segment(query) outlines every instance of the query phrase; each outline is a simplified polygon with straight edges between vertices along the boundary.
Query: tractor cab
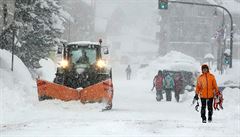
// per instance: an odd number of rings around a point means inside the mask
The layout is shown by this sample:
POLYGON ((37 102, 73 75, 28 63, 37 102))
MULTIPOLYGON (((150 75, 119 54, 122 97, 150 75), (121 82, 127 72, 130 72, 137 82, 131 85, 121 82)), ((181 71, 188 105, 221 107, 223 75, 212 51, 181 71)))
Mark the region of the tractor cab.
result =
POLYGON ((57 70, 56 77, 54 80, 55 83, 64 85, 70 87, 74 88, 85 87, 89 86, 109 78, 111 77, 111 69, 107 68, 106 63, 107 62, 102 59, 102 52, 106 54, 108 53, 108 49, 106 47, 102 47, 100 43, 84 41, 79 41, 81 42, 73 42, 68 44, 63 47, 63 59, 61 63, 61 65, 57 70))
POLYGON ((84 71, 83 70, 88 68, 91 66, 95 66, 98 64, 99 67, 104 67, 99 64, 99 62, 103 62, 101 54, 102 50, 100 43, 88 42, 72 42, 74 43, 70 43, 66 46, 64 46, 63 55, 63 59, 64 59, 61 64, 61 67, 68 69, 72 69, 73 68, 77 70, 79 74, 80 73, 84 71))
POLYGON ((100 43, 92 42, 88 42, 82 41, 84 42, 76 42, 70 43, 66 46, 64 46, 63 55, 63 59, 60 67, 65 68, 72 69, 72 67, 79 71, 77 72, 79 73, 83 72, 80 70, 88 68, 92 66, 99 67, 97 68, 102 68, 106 67, 106 63, 102 58, 102 53, 104 54, 108 54, 108 48, 105 46, 101 46, 101 44, 100 43))

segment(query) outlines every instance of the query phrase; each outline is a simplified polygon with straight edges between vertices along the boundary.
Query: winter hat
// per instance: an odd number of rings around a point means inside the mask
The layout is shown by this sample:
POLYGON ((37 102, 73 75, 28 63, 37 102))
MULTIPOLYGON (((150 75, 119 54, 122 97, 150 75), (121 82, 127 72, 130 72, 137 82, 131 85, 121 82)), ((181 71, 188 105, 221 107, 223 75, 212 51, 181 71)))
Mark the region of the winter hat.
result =
POLYGON ((209 70, 209 68, 207 64, 203 64, 201 68, 202 70, 206 68, 207 69, 209 70))
POLYGON ((162 71, 160 69, 158 72, 158 75, 162 75, 162 71))

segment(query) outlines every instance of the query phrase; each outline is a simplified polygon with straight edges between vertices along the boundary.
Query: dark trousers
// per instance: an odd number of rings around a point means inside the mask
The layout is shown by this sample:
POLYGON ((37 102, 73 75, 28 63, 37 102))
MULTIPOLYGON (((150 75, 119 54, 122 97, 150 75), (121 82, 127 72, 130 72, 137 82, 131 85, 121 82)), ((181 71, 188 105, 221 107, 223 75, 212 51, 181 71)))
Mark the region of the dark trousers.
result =
POLYGON ((127 72, 126 76, 127 74, 127 80, 130 80, 131 74, 132 73, 127 72))
POLYGON ((202 98, 201 99, 201 105, 202 103, 201 110, 201 116, 203 120, 206 120, 206 114, 205 116, 206 110, 206 105, 208 108, 208 119, 211 120, 212 120, 213 108, 213 98, 208 99, 202 98))
POLYGON ((179 93, 180 95, 180 91, 175 90, 175 98, 178 103, 179 101, 180 97, 179 93))
POLYGON ((163 97, 162 90, 158 90, 160 89, 156 90, 157 92, 156 93, 156 97, 157 101, 159 101, 163 99, 163 97))
POLYGON ((167 101, 171 101, 172 95, 171 91, 172 93, 172 89, 165 89, 166 95, 166 99, 167 101))

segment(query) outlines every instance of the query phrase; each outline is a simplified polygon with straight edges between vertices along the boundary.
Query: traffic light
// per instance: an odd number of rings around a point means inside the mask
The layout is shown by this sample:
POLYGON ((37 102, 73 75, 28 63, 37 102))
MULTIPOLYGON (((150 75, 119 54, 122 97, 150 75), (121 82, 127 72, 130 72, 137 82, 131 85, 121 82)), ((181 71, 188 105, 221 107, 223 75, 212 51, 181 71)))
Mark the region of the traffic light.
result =
POLYGON ((161 9, 168 9, 168 0, 158 0, 158 8, 161 9))

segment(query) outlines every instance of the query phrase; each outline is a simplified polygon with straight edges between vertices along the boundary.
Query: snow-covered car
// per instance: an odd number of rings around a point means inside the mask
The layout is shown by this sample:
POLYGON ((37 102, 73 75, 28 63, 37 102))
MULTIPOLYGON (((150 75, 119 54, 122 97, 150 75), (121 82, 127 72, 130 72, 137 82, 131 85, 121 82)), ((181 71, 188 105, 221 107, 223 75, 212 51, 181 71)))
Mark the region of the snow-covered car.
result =
POLYGON ((177 51, 171 51, 164 56, 160 56, 150 62, 146 67, 140 68, 137 74, 138 74, 138 78, 143 79, 153 79, 154 77, 160 69, 161 70, 166 72, 170 72, 172 76, 173 75, 178 72, 180 72, 183 78, 183 84, 186 90, 191 91, 195 90, 194 89, 194 84, 196 83, 195 81, 200 69, 201 64, 192 57, 177 51))

